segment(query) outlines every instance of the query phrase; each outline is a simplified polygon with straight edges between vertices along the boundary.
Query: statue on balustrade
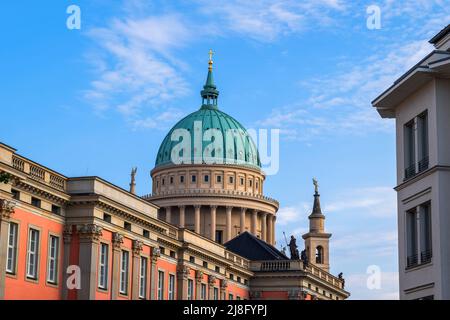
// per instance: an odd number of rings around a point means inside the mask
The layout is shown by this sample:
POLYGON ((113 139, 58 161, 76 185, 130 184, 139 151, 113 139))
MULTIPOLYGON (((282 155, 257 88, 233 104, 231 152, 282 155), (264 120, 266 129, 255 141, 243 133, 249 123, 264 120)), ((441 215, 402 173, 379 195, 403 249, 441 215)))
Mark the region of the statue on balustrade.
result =
POLYGON ((301 251, 301 259, 303 262, 303 268, 306 269, 308 265, 308 258, 306 253, 306 249, 305 249, 301 251))
POLYGON ((291 234, 291 239, 288 246, 289 246, 290 250, 291 259, 294 260, 298 260, 299 258, 299 253, 298 248, 296 242, 296 238, 292 235, 291 234))

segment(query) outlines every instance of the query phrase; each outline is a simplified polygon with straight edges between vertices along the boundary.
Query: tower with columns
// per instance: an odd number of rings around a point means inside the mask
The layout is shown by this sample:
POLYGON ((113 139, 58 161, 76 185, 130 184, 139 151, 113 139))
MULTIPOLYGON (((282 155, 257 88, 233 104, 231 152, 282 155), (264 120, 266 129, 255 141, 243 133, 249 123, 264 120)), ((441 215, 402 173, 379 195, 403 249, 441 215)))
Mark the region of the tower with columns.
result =
POLYGON ((157 217, 181 228, 186 228, 212 240, 223 244, 240 234, 247 231, 270 244, 275 245, 275 229, 276 213, 280 204, 275 200, 263 195, 265 175, 261 168, 259 153, 255 144, 245 128, 234 118, 219 110, 218 101, 219 91, 214 83, 212 53, 211 50, 206 82, 201 92, 202 104, 200 108, 179 121, 169 132, 160 146, 154 168, 151 173, 153 183, 152 194, 145 198, 160 207, 157 217), (182 161, 175 163, 173 158, 181 155, 182 161), (187 140, 187 146, 180 147, 187 140))
POLYGON ((318 185, 317 180, 313 179, 315 187, 313 210, 309 217, 309 232, 302 236, 304 240, 306 253, 309 262, 319 267, 328 272, 329 272, 329 240, 332 234, 325 232, 325 217, 322 212, 320 204, 320 195, 318 191, 318 185))

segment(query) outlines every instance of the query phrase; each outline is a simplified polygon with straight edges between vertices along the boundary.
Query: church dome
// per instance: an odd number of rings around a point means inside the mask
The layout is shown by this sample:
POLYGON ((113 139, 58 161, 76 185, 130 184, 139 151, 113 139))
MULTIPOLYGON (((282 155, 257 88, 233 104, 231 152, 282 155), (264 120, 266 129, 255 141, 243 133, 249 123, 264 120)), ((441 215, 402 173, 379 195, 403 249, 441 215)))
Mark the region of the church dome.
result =
POLYGON ((201 92, 202 100, 202 105, 200 109, 190 114, 178 122, 169 132, 164 139, 158 151, 156 160, 155 167, 170 165, 174 165, 173 158, 173 153, 177 153, 175 147, 180 143, 179 136, 173 136, 174 131, 180 129, 190 134, 191 138, 190 145, 191 152, 190 163, 206 163, 202 156, 205 154, 212 154, 216 160, 220 160, 218 163, 239 165, 252 167, 257 169, 261 168, 259 153, 253 140, 245 128, 235 119, 229 115, 219 110, 217 103, 219 92, 214 83, 212 71, 212 61, 210 58, 208 75, 205 86, 201 92), (214 137, 211 137, 211 132, 206 140, 204 136, 208 131, 213 132, 214 137), (200 132, 201 142, 194 135, 200 132), (212 143, 215 142, 214 151, 210 150, 212 143), (201 156, 200 162, 198 160, 199 153, 201 156), (216 139, 222 136, 222 141, 216 139), (201 145, 201 151, 197 150, 201 145))

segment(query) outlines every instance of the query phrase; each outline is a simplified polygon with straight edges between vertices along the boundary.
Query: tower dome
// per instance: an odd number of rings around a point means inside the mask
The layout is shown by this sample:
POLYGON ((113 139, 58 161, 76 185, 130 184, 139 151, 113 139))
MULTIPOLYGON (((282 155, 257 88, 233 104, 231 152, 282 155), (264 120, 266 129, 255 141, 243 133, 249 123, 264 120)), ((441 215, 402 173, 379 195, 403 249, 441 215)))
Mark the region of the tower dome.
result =
POLYGON ((176 145, 180 143, 179 137, 173 134, 180 130, 185 130, 190 136, 190 159, 185 157, 188 160, 182 164, 192 163, 201 164, 205 163, 204 155, 212 152, 215 162, 226 164, 240 165, 252 167, 257 169, 261 169, 260 157, 256 146, 252 138, 245 128, 235 119, 226 113, 219 110, 217 102, 219 93, 214 83, 212 69, 212 61, 211 58, 206 82, 201 93, 202 101, 202 105, 200 109, 190 114, 178 122, 168 133, 164 139, 158 151, 155 163, 155 167, 176 164, 172 161, 174 154, 176 145), (216 142, 214 150, 209 150, 209 148, 213 149, 210 142, 216 142), (194 138, 195 133, 199 134, 200 141, 194 138), (214 140, 221 136, 222 141, 218 142, 214 140), (204 139, 205 132, 210 138, 204 139), (208 130, 213 130, 213 134, 208 134, 208 130), (214 139, 210 136, 214 135, 214 139))

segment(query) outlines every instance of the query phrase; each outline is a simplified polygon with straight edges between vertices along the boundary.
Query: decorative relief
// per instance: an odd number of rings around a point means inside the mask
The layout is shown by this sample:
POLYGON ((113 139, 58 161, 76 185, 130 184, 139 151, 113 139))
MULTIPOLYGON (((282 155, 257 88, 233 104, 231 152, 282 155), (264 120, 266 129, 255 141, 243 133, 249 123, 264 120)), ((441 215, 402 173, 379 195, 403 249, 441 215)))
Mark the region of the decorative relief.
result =
POLYGON ((88 239, 92 241, 98 241, 100 237, 101 235, 102 237, 102 227, 99 226, 95 224, 86 224, 82 225, 79 225, 77 230, 80 236, 80 239, 88 239))
POLYGON ((73 225, 66 225, 64 226, 63 235, 63 239, 64 243, 69 243, 71 242, 73 225))
POLYGON ((199 270, 196 270, 195 274, 195 278, 197 282, 201 282, 203 279, 203 275, 204 275, 203 271, 199 270))
POLYGON ((210 286, 214 286, 216 281, 217 277, 213 275, 209 275, 208 278, 208 283, 210 286))
POLYGON ((161 252, 159 247, 154 247, 152 250, 152 262, 155 263, 156 263, 158 259, 161 255, 161 252))
POLYGON ((14 201, 4 199, 0 199, 0 219, 2 219, 9 220, 11 216, 14 212, 14 208, 16 204, 14 201))
POLYGON ((116 249, 120 249, 122 244, 123 244, 123 235, 117 232, 114 232, 112 235, 112 240, 113 248, 116 249))
POLYGON ((221 290, 225 290, 228 286, 228 280, 224 279, 221 279, 220 284, 220 286, 221 290))
POLYGON ((140 255, 143 249, 143 242, 139 240, 133 240, 132 248, 133 250, 133 254, 136 255, 140 255))
POLYGON ((187 279, 187 276, 188 278, 190 272, 190 268, 188 266, 184 265, 177 265, 177 274, 179 278, 187 279))

